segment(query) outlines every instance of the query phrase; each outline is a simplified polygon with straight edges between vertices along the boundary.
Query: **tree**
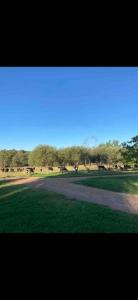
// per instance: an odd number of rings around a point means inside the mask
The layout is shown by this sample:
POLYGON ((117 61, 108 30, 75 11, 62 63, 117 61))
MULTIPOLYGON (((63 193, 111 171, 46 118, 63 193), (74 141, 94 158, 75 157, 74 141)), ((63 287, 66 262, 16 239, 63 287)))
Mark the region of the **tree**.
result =
POLYGON ((91 150, 91 160, 96 163, 99 164, 107 164, 108 166, 113 165, 114 165, 120 161, 121 160, 120 147, 121 147, 118 141, 108 141, 108 142, 104 144, 100 144, 100 145, 96 147, 91 150))
POLYGON ((106 164, 108 160, 107 148, 104 147, 106 146, 99 146, 93 149, 92 150, 91 152, 92 162, 99 164, 104 164, 104 163, 106 164))
POLYGON ((85 163, 86 156, 85 155, 86 151, 85 147, 79 146, 73 146, 71 147, 67 147, 65 150, 65 154, 66 160, 68 163, 68 164, 72 165, 75 171, 77 172, 78 170, 78 168, 81 163, 85 163))
POLYGON ((91 162, 92 162, 91 148, 87 147, 82 147, 81 152, 81 164, 83 164, 88 172, 90 171, 91 162))
POLYGON ((1 168, 10 167, 12 164, 12 160, 15 155, 16 155, 17 151, 18 150, 12 149, 14 150, 4 150, 6 149, 0 151, 0 166, 1 168))
POLYGON ((18 151, 13 157, 12 160, 12 166, 15 167, 21 167, 28 166, 28 152, 23 150, 18 151))
POLYGON ((29 156, 29 165, 38 166, 38 167, 49 166, 53 166, 54 164, 57 160, 57 153, 56 148, 48 145, 39 145, 33 150, 31 152, 29 156))
POLYGON ((0 153, 0 167, 3 168, 7 166, 7 155, 6 150, 1 150, 0 153))
POLYGON ((121 155, 124 163, 129 164, 137 165, 138 163, 138 135, 134 136, 136 137, 131 138, 131 140, 127 142, 122 143, 122 147, 120 153, 121 151, 121 155))
POLYGON ((69 159, 68 152, 68 148, 61 148, 57 150, 57 163, 60 165, 64 166, 68 164, 69 159))

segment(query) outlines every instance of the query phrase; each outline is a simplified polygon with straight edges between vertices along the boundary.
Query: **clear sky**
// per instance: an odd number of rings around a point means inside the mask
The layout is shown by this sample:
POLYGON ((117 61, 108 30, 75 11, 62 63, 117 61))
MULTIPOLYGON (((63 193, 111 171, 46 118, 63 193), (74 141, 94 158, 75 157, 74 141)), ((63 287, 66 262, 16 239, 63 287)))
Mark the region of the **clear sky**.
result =
POLYGON ((138 133, 138 68, 116 67, 49 67, 18 67, 6 68, 0 67, 0 149, 8 149, 13 148, 30 150, 39 144, 49 144, 61 147, 78 144, 82 145, 86 139, 92 136, 96 137, 96 145, 108 140, 116 139, 121 142, 126 141, 138 133))

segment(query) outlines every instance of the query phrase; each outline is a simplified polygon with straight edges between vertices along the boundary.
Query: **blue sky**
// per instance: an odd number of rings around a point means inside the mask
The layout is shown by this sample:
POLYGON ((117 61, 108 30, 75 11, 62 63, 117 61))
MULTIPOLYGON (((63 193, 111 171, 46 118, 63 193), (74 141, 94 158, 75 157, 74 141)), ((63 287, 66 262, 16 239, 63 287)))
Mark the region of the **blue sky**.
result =
POLYGON ((86 139, 92 136, 96 137, 96 144, 102 143, 108 140, 116 139, 120 141, 127 141, 138 133, 138 68, 116 67, 49 67, 37 68, 39 67, 18 67, 6 68, 0 67, 0 149, 9 149, 11 148, 31 150, 38 144, 49 144, 61 147, 78 144, 82 145, 86 139))

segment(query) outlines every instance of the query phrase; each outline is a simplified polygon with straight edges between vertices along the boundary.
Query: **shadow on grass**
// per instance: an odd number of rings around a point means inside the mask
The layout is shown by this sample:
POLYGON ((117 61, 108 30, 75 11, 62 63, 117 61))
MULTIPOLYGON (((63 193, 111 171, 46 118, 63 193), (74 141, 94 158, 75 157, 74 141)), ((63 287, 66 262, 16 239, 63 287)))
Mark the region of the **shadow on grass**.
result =
POLYGON ((7 183, 5 180, 4 182, 0 184, 0 200, 7 197, 17 193, 22 192, 27 189, 28 189, 27 185, 22 184, 12 185, 11 182, 7 181, 7 183))
MULTIPOLYGON (((11 183, 9 180, 6 185, 0 187, 0 193, 2 192, 4 198, 9 197, 10 195, 11 188, 16 190, 15 194, 19 192, 24 192, 24 188, 27 187, 36 191, 42 191, 48 192, 50 191, 66 197, 70 200, 74 199, 84 202, 89 202, 97 204, 101 204, 109 207, 115 210, 121 210, 125 212, 138 213, 138 205, 136 208, 135 204, 138 204, 138 196, 126 194, 127 195, 120 194, 114 192, 119 192, 119 188, 124 189, 130 185, 132 186, 128 189, 132 192, 131 188, 135 186, 132 180, 137 180, 134 178, 127 178, 127 182, 123 182, 122 180, 126 180, 126 178, 103 178, 102 177, 97 179, 90 179, 80 182, 78 183, 81 185, 75 185, 76 181, 72 182, 68 181, 63 183, 61 180, 59 182, 56 177, 55 180, 50 180, 46 181, 45 178, 31 178, 34 180, 31 182, 17 182, 17 186, 15 181, 11 183), (101 189, 106 189, 110 190, 104 194, 101 189), (93 185, 88 182, 90 180, 96 183, 93 185), (87 185, 91 186, 89 188, 85 187, 85 181, 87 185), (93 186, 99 188, 95 190, 92 188, 93 186), (121 185, 120 183, 119 179, 121 179, 121 185), (118 187, 117 184, 117 180, 118 182, 118 187), (19 187, 22 186, 22 189, 19 187)), ((128 192, 128 190, 121 190, 121 192, 128 192)))
POLYGON ((117 185, 114 187, 117 187, 118 191, 126 193, 135 194, 137 194, 138 196, 138 179, 137 177, 133 178, 135 177, 131 178, 133 177, 128 177, 124 178, 121 177, 117 178, 116 179, 115 184, 117 185))
POLYGON ((5 194, 4 192, 4 195, 1 196, 0 194, 0 200, 1 200, 14 195, 18 193, 22 193, 24 191, 28 189, 28 187, 21 187, 23 188, 19 188, 15 190, 15 187, 12 192, 10 187, 10 192, 7 193, 7 189, 5 194))

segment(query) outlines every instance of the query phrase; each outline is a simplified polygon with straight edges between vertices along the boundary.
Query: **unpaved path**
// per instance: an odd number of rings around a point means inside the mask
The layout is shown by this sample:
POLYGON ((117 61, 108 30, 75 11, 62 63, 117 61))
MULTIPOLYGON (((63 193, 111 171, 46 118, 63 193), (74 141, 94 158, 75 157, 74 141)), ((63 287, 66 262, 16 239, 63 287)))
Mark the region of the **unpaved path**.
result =
POLYGON ((123 193, 121 193, 109 191, 102 189, 80 185, 75 184, 75 181, 79 181, 83 179, 85 179, 85 177, 73 178, 48 178, 46 179, 34 177, 33 177, 28 178, 11 180, 10 182, 15 185, 16 184, 24 184, 29 186, 30 187, 40 188, 55 192, 62 194, 68 198, 76 200, 91 202, 93 203, 105 205, 112 208, 112 209, 119 210, 131 213, 138 213, 138 195, 123 193))

